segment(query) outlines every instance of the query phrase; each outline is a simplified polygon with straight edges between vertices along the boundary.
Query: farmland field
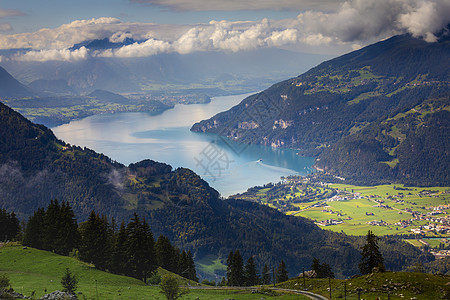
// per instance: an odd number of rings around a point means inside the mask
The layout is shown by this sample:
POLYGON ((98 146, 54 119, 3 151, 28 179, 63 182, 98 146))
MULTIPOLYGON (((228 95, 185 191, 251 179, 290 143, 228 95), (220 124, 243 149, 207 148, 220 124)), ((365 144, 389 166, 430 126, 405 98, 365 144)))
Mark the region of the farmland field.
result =
MULTIPOLYGON (((251 188, 247 192, 236 196, 242 199, 262 203, 278 209, 286 214, 305 217, 313 220, 325 229, 352 235, 365 235, 369 229, 377 235, 418 234, 422 237, 437 238, 450 237, 450 219, 447 214, 450 208, 450 187, 406 187, 400 185, 359 186, 340 184, 327 184, 319 182, 312 182, 301 177, 292 176, 284 179, 281 183, 251 188)), ((442 241, 438 238, 439 242, 431 242, 429 247, 438 247, 442 241)))

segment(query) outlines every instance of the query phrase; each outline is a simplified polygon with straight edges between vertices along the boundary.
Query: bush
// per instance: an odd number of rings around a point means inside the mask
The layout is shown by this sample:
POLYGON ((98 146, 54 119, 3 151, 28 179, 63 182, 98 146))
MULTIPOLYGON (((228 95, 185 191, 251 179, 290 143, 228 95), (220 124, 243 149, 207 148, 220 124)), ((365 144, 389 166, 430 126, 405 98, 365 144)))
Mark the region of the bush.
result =
POLYGON ((190 291, 187 289, 183 289, 179 287, 179 283, 177 279, 173 276, 167 274, 162 277, 160 285, 161 290, 161 294, 162 293, 166 296, 167 300, 175 300, 179 298, 183 295, 188 293, 190 291))
POLYGON ((8 288, 10 285, 10 280, 7 274, 0 274, 0 290, 2 290, 8 288))
POLYGON ((148 283, 152 285, 158 285, 161 281, 161 276, 159 274, 155 273, 155 274, 151 276, 148 280, 148 283))

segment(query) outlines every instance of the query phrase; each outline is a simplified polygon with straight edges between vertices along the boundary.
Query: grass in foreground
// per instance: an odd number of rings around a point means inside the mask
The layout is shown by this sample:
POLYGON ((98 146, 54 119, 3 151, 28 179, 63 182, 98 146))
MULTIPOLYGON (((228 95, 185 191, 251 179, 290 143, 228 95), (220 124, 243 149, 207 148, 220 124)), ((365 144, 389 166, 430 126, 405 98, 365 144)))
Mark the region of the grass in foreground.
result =
MULTIPOLYGON (((394 272, 387 272, 383 273, 378 273, 361 276, 352 279, 344 280, 332 279, 329 283, 329 279, 312 279, 306 278, 306 287, 308 291, 322 295, 329 298, 330 295, 329 288, 331 282, 331 291, 332 299, 341 298, 354 299, 358 299, 358 289, 360 289, 360 297, 365 300, 388 299, 388 293, 391 300, 402 299, 450 299, 450 286, 446 284, 450 281, 450 276, 442 275, 435 275, 420 273, 394 272)), ((303 290, 304 288, 304 283, 302 278, 297 278, 281 284, 278 287, 303 290)))
MULTIPOLYGON (((165 299, 158 286, 149 286, 134 278, 112 274, 98 270, 92 266, 73 258, 62 256, 45 251, 29 248, 24 248, 19 244, 5 246, 0 248, 0 274, 6 273, 10 279, 11 285, 14 290, 27 296, 33 295, 37 298, 53 291, 62 289, 61 279, 67 267, 78 277, 78 287, 76 291, 79 299, 148 299, 161 300, 165 299)), ((199 298, 203 300, 222 299, 232 298, 238 300, 275 299, 279 300, 308 299, 301 296, 289 294, 278 294, 274 296, 263 295, 257 293, 253 294, 249 291, 229 290, 197 290, 191 289, 189 294, 185 295, 181 298, 187 300, 199 298)), ((159 274, 163 275, 169 271, 159 269, 159 274)), ((186 279, 182 279, 182 283, 186 283, 186 279)))

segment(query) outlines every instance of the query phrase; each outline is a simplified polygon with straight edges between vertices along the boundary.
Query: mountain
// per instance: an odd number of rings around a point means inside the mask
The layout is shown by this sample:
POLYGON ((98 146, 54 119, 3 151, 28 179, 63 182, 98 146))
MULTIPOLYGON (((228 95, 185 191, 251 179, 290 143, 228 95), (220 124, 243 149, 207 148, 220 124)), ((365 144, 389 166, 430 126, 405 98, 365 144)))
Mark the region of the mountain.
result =
POLYGON ((0 67, 0 97, 9 98, 13 98, 33 96, 34 92, 24 85, 18 81, 2 67, 0 67))
POLYGON ((399 182, 416 185, 450 185, 450 133, 448 121, 450 116, 450 39, 443 35, 438 42, 430 43, 402 34, 323 63, 299 76, 279 83, 262 92, 246 98, 238 105, 209 119, 195 124, 191 131, 216 133, 244 143, 254 143, 299 149, 300 154, 318 157, 316 166, 332 174, 345 178, 350 182, 360 184, 374 184, 388 182, 399 182))
POLYGON ((74 90, 68 85, 67 81, 61 79, 57 80, 48 80, 40 79, 34 81, 29 84, 28 83, 28 87, 35 91, 36 91, 43 95, 69 95, 76 94, 74 90))
MULTIPOLYGON (((329 57, 322 55, 308 54, 276 49, 260 49, 243 53, 203 52, 189 54, 163 53, 147 57, 127 58, 89 56, 86 60, 70 61, 56 61, 34 62, 18 61, 13 58, 24 53, 29 50, 16 51, 11 55, 11 59, 5 60, 4 64, 14 77, 27 84, 37 80, 63 80, 67 82, 70 88, 79 93, 86 93, 98 89, 111 91, 117 93, 143 92, 160 91, 165 89, 174 90, 198 90, 202 92, 208 91, 210 96, 214 96, 233 93, 246 93, 250 90, 260 90, 284 78, 297 74, 298 70, 305 70, 329 57), (233 76, 233 80, 224 81, 215 81, 222 74, 229 74, 233 76)), ((108 40, 94 40, 75 45, 72 49, 78 49, 85 46, 92 54, 96 51, 113 50, 132 42, 134 40, 126 40, 122 43, 113 43, 108 40)))
MULTIPOLYGON (((352 237, 320 229, 312 221, 298 217, 288 216, 269 207, 239 200, 221 200, 217 192, 191 170, 181 168, 174 170, 167 164, 146 160, 125 166, 89 149, 70 145, 56 138, 49 128, 32 123, 0 102, 0 191, 0 207, 13 211, 22 218, 29 216, 40 207, 47 207, 51 200, 67 201, 72 207, 79 221, 85 221, 92 210, 109 217, 115 217, 116 221, 129 220, 134 211, 147 219, 155 236, 163 234, 181 248, 192 250, 198 260, 208 255, 225 259, 230 251, 239 249, 245 258, 254 255, 258 264, 278 265, 282 258, 286 262, 290 274, 294 275, 303 268, 309 268, 314 256, 329 264, 339 277, 357 274, 360 248, 364 238, 352 237)), ((430 259, 413 246, 394 239, 383 238, 381 246, 388 269, 397 270, 419 259, 430 259)))
POLYGON ((90 50, 97 50, 112 49, 116 49, 124 46, 133 44, 137 42, 134 39, 126 37, 122 42, 111 42, 109 38, 91 40, 85 41, 81 43, 76 44, 68 50, 77 50, 81 48, 82 47, 84 47, 90 50))
POLYGON ((107 91, 101 90, 96 90, 91 93, 87 96, 92 97, 97 99, 101 101, 104 101, 116 103, 120 103, 122 104, 130 102, 130 100, 123 96, 118 94, 107 91))

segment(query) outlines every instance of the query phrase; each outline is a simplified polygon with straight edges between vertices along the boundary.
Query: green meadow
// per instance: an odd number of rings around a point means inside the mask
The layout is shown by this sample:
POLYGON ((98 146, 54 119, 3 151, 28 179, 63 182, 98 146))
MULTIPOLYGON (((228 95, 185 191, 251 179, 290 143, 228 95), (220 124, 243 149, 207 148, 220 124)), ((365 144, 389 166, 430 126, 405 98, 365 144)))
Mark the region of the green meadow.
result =
MULTIPOLYGON (((79 299, 148 299, 161 300, 165 299, 158 286, 150 286, 134 278, 112 274, 98 270, 93 267, 74 258, 59 255, 36 249, 23 247, 17 244, 0 247, 0 274, 7 274, 10 280, 11 286, 14 290, 27 296, 38 298, 53 291, 62 289, 61 279, 67 267, 78 277, 78 287, 76 291, 79 299)), ((226 289, 213 289, 201 290, 191 289, 189 293, 185 295, 180 299, 194 299, 198 298, 203 300, 232 298, 237 300, 272 299, 282 300, 301 299, 308 299, 302 296, 290 294, 278 294, 274 296, 264 295, 249 291, 226 289)), ((158 268, 159 276, 169 272, 158 268)), ((183 285, 188 281, 176 275, 172 275, 178 277, 183 285)))

